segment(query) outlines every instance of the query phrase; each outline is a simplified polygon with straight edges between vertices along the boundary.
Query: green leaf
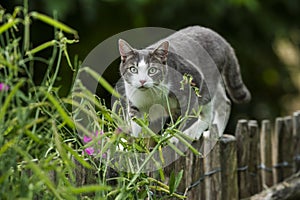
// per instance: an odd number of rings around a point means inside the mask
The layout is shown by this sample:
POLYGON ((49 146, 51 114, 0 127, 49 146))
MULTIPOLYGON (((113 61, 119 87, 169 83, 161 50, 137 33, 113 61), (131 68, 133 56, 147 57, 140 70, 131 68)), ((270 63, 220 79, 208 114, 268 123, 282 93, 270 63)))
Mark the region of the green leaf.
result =
POLYGON ((49 47, 51 47, 55 45, 57 41, 56 40, 53 40, 46 42, 38 46, 33 49, 29 50, 31 51, 26 52, 26 55, 32 55, 49 47))
POLYGON ((1 26, 0 27, 0 34, 1 34, 12 27, 21 22, 21 20, 19 19, 15 19, 13 20, 12 20, 8 22, 1 26))
POLYGON ((169 188, 170 194, 174 193, 175 191, 175 175, 174 171, 172 171, 170 176, 169 183, 169 188))
POLYGON ((183 175, 183 170, 182 170, 177 174, 176 178, 175 175, 174 171, 172 171, 169 182, 169 188, 170 194, 176 193, 175 192, 177 189, 179 185, 183 175))
POLYGON ((80 187, 75 188, 77 187, 72 187, 68 188, 68 192, 70 192, 74 194, 78 194, 94 192, 106 191, 111 190, 111 187, 110 186, 102 185, 89 185, 80 187))
POLYGON ((0 156, 11 147, 17 142, 17 139, 15 138, 5 143, 0 149, 0 156))
POLYGON ((183 170, 181 170, 177 175, 175 181, 175 188, 174 186, 175 190, 176 191, 180 183, 183 176, 183 170))

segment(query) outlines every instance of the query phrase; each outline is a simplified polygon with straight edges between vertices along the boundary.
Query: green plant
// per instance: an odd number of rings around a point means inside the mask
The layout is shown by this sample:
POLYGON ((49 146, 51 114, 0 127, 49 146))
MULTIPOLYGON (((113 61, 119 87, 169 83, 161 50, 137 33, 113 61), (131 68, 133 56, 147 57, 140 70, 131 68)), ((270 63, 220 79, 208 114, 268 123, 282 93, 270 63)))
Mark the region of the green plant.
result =
MULTIPOLYGON (((72 63, 66 47, 79 41, 77 31, 71 28, 55 19, 34 11, 28 11, 26 0, 23 7, 16 7, 12 14, 0 10, 0 19, 3 23, 0 27, 0 129, 0 199, 75 199, 79 197, 83 199, 143 199, 147 197, 151 199, 174 197, 184 199, 185 197, 175 193, 182 176, 182 171, 176 176, 172 174, 168 185, 144 173, 143 168, 150 160, 155 162, 152 157, 153 153, 161 151, 161 147, 168 144, 168 138, 174 135, 193 151, 198 154, 177 129, 177 122, 166 130, 169 134, 158 136, 151 132, 143 120, 135 119, 155 141, 151 151, 145 139, 132 141, 124 128, 125 121, 119 114, 120 110, 115 107, 109 110, 101 100, 84 88, 80 81, 74 82, 74 91, 62 99, 58 94, 60 88, 56 85, 58 74, 64 58, 76 77, 79 71, 87 72, 115 96, 120 97, 97 73, 86 67, 79 70, 79 63, 76 59, 72 63), (142 152, 147 155, 144 161, 130 172, 120 172, 114 177, 107 178, 109 167, 109 157, 121 147, 128 152, 142 152), (36 19, 52 27, 54 39, 32 48, 30 38, 30 26, 36 19), (84 184, 79 183, 76 176, 76 171, 79 165, 94 173, 93 182, 84 184), (40 62, 47 65, 47 69, 40 83, 35 83, 33 79, 33 70, 38 67, 40 62), (80 120, 80 112, 85 113, 90 122, 88 127, 81 126, 76 120, 80 120), (45 49, 53 51, 51 57, 47 58, 38 56, 45 49), (107 184, 111 181, 117 181, 114 185, 107 184), (84 92, 75 92, 79 88, 84 92)), ((160 179, 164 180, 164 172, 160 169, 160 179)), ((183 155, 175 146, 169 143, 176 151, 183 155)), ((163 161, 163 155, 159 158, 163 161)))

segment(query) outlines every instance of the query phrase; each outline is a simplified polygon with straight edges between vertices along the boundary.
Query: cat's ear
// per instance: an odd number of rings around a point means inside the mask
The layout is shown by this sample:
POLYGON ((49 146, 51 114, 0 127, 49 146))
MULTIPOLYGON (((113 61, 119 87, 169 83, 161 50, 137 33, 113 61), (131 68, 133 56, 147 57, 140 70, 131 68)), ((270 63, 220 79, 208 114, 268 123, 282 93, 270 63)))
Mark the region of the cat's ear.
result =
POLYGON ((132 54, 134 50, 125 40, 119 39, 118 43, 119 45, 119 52, 121 56, 121 60, 124 62, 126 60, 127 56, 131 54, 131 52, 132 54))
POLYGON ((154 55, 159 57, 161 60, 163 64, 165 64, 167 59, 168 52, 169 46, 169 42, 167 41, 165 41, 161 43, 153 52, 154 55))

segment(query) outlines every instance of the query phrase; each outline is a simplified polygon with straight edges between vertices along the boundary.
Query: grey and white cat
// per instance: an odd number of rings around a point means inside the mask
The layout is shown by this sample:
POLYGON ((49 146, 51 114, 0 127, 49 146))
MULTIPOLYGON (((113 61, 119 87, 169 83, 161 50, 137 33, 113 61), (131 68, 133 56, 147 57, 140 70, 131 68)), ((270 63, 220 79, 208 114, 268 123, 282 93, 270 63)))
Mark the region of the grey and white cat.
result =
MULTIPOLYGON (((236 103, 243 103, 248 102, 251 98, 249 91, 243 83, 238 62, 233 49, 220 35, 210 29, 198 26, 194 26, 180 30, 156 43, 146 48, 138 50, 132 47, 122 39, 119 40, 119 51, 121 56, 120 71, 124 84, 128 108, 128 116, 131 117, 143 118, 146 113, 149 118, 149 126, 154 132, 158 132, 166 122, 175 121, 181 116, 196 113, 202 107, 200 118, 196 119, 192 117, 188 120, 183 128, 187 134, 194 138, 200 138, 194 132, 202 132, 209 127, 211 123, 216 123, 218 127, 220 136, 224 130, 230 110, 230 102, 227 97, 225 87, 232 100, 236 103), (192 76, 192 81, 184 81, 184 77, 188 77, 192 76), (223 79, 225 84, 224 88, 223 79)), ((141 127, 131 120, 132 136, 138 136, 141 131, 141 127)))

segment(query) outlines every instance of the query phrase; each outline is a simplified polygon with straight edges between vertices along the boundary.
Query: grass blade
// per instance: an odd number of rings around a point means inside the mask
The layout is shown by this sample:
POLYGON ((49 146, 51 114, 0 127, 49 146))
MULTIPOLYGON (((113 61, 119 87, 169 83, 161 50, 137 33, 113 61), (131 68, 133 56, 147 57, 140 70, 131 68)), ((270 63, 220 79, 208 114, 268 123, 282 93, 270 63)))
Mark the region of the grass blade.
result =
POLYGON ((67 33, 73 34, 76 37, 74 38, 78 38, 78 32, 74 29, 54 19, 48 16, 34 11, 30 13, 30 16, 43 22, 59 29, 67 33))
POLYGON ((55 107, 62 118, 67 124, 69 127, 73 129, 75 126, 73 121, 65 111, 60 105, 60 103, 56 100, 54 96, 53 96, 49 93, 45 92, 46 97, 48 98, 53 105, 55 107))
POLYGON ((79 155, 78 154, 77 152, 72 149, 72 148, 65 144, 63 144, 63 147, 73 155, 76 160, 82 165, 87 168, 90 169, 93 167, 87 162, 79 155))
POLYGON ((29 50, 31 51, 26 52, 26 55, 32 55, 49 47, 51 47, 55 45, 57 41, 56 40, 53 40, 46 42, 38 46, 33 49, 29 50))
POLYGON ((111 190, 111 187, 104 185, 88 185, 86 186, 79 187, 75 188, 77 187, 72 187, 68 188, 68 192, 71 192, 73 194, 78 194, 94 192, 98 192, 111 190))
POLYGON ((21 22, 21 20, 19 19, 15 19, 13 20, 8 22, 1 26, 0 27, 0 34, 1 34, 17 24, 21 22))
POLYGON ((114 96, 117 98, 121 98, 121 95, 115 90, 114 89, 103 77, 98 74, 93 70, 88 67, 84 67, 82 70, 86 71, 88 73, 95 79, 109 92, 114 96))
POLYGON ((24 158, 28 163, 29 168, 34 172, 36 176, 40 178, 41 182, 42 180, 45 185, 46 185, 56 198, 57 199, 62 200, 62 198, 56 189, 53 183, 41 168, 36 164, 29 159, 29 155, 22 149, 15 145, 14 148, 18 153, 24 157, 24 158))
POLYGON ((13 88, 11 92, 8 95, 5 100, 4 104, 1 106, 0 111, 0 122, 6 113, 7 108, 8 109, 9 104, 13 97, 21 86, 22 86, 25 81, 24 79, 21 79, 13 88))

